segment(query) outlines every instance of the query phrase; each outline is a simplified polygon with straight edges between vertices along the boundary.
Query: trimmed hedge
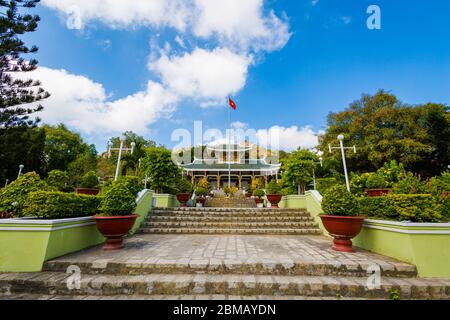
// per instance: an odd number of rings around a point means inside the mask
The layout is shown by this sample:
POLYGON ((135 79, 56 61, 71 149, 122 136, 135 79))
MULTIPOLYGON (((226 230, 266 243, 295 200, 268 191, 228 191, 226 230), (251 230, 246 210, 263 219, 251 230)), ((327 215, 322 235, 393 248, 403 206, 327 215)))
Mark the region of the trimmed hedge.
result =
POLYGON ((361 215, 370 218, 398 221, 425 222, 436 222, 441 220, 445 214, 445 210, 446 210, 441 201, 429 194, 394 194, 380 197, 365 197, 359 198, 359 211, 361 215))
POLYGON ((88 216, 92 215, 97 212, 100 202, 100 197, 71 193, 66 193, 55 191, 37 191, 29 194, 25 203, 23 211, 24 215, 29 216, 33 216, 45 219, 51 219, 70 218, 88 216))

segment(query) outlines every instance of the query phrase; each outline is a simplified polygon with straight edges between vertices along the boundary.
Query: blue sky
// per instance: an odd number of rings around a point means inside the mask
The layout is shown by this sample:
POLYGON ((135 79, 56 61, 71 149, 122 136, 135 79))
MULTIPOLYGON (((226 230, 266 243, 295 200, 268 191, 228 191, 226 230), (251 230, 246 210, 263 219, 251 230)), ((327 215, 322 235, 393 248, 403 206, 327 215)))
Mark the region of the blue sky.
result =
MULTIPOLYGON (((238 107, 232 114, 232 120, 241 122, 265 135, 275 128, 280 134, 282 148, 289 150, 298 146, 312 147, 314 134, 326 128, 326 117, 329 112, 342 110, 363 93, 375 93, 379 88, 391 91, 403 101, 412 104, 429 102, 448 103, 450 99, 450 2, 443 0, 428 1, 302 0, 249 0, 246 8, 242 9, 238 1, 231 1, 229 6, 215 11, 214 1, 202 0, 189 0, 184 7, 154 15, 153 10, 162 7, 143 6, 138 13, 132 7, 133 1, 112 1, 114 9, 105 10, 100 0, 43 0, 37 11, 42 19, 38 31, 26 37, 27 42, 38 45, 40 50, 37 56, 43 71, 37 74, 45 86, 54 96, 43 104, 48 110, 41 115, 45 123, 64 122, 102 150, 110 136, 126 129, 136 131, 148 138, 172 147, 170 136, 175 128, 192 129, 194 120, 201 120, 206 127, 224 129, 227 124, 226 95, 231 94, 238 107), (382 30, 370 30, 366 27, 367 7, 376 3, 381 9, 382 30), (200 18, 196 16, 198 10, 196 1, 204 5, 200 18), (181 19, 171 18, 182 11, 181 19), (253 27, 261 22, 260 28, 253 27)), ((164 5, 168 1, 156 0, 164 5)))

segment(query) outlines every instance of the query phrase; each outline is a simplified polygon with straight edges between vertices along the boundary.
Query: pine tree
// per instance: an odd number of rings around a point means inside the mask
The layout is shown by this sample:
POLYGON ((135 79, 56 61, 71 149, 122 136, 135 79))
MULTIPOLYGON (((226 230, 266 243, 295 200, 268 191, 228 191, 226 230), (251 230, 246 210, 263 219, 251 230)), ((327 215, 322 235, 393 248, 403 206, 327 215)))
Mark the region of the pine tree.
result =
POLYGON ((34 126, 40 119, 30 119, 30 114, 40 111, 44 108, 38 102, 49 97, 49 93, 42 88, 39 81, 30 79, 26 80, 19 79, 12 74, 19 72, 27 72, 35 70, 38 62, 34 59, 24 59, 24 55, 36 53, 39 49, 35 46, 29 47, 18 37, 26 33, 35 31, 40 20, 39 16, 28 14, 22 14, 18 11, 26 10, 35 7, 40 0, 10 0, 8 1, 0 0, 0 78, 1 82, 0 93, 0 128, 5 128, 25 125, 34 126))

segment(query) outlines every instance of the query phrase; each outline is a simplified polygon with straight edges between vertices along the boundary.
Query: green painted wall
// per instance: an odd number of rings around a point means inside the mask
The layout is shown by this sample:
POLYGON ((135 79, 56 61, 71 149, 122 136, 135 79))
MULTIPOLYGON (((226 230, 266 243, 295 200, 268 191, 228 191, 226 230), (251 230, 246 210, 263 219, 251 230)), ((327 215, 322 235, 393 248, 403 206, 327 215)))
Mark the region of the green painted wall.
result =
POLYGON ((139 217, 137 218, 133 227, 128 234, 132 235, 136 233, 145 219, 148 215, 152 207, 153 199, 153 192, 149 190, 146 190, 144 194, 140 199, 138 202, 135 210, 134 213, 139 215, 139 217))
POLYGON ((354 245, 358 247, 416 265, 419 275, 423 277, 450 277, 450 234, 408 234, 392 231, 375 229, 364 227, 362 231, 353 241, 354 245))
POLYGON ((179 203, 177 200, 175 195, 167 194, 154 194, 155 202, 155 207, 164 208, 175 207, 179 207, 180 204, 179 203))

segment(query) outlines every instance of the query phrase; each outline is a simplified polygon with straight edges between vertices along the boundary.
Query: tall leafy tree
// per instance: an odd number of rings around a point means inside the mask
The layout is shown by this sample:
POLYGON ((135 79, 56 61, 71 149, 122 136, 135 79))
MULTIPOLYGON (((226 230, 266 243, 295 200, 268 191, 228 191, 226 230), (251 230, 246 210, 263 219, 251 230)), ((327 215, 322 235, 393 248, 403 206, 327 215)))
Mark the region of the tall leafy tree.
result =
POLYGON ((43 99, 47 98, 50 94, 40 87, 40 81, 30 79, 26 80, 21 79, 12 75, 15 73, 32 71, 36 69, 38 61, 34 59, 26 59, 28 54, 36 53, 39 49, 35 46, 29 47, 19 38, 24 34, 35 31, 40 20, 39 16, 26 13, 21 13, 36 6, 39 0, 12 0, 8 1, 0 0, 0 79, 1 83, 0 92, 0 128, 12 127, 20 125, 34 125, 39 119, 30 119, 30 114, 44 109, 39 103, 43 99))
POLYGON ((356 145, 358 153, 347 152, 347 163, 349 170, 361 172, 375 171, 385 163, 394 160, 404 164, 407 170, 418 172, 426 176, 432 175, 434 170, 429 170, 421 165, 425 159, 433 158, 439 171, 448 164, 448 140, 449 121, 448 123, 448 107, 442 105, 436 106, 411 106, 401 103, 394 95, 384 91, 380 91, 373 95, 363 95, 361 99, 354 102, 344 111, 327 115, 328 129, 326 133, 320 140, 320 149, 326 153, 324 157, 339 159, 340 153, 336 150, 329 155, 328 150, 328 144, 338 145, 337 136, 342 133, 345 137, 345 145, 356 145))
POLYGON ((173 188, 174 183, 181 173, 179 168, 172 160, 172 156, 171 151, 163 147, 152 146, 146 149, 146 156, 142 159, 141 168, 149 179, 150 187, 157 192, 171 192, 173 188))
POLYGON ((317 155, 310 151, 305 149, 300 149, 291 153, 285 160, 283 164, 283 170, 284 172, 282 178, 285 183, 292 183, 297 189, 298 194, 303 194, 306 190, 307 185, 312 181, 312 172, 318 159, 317 155))

